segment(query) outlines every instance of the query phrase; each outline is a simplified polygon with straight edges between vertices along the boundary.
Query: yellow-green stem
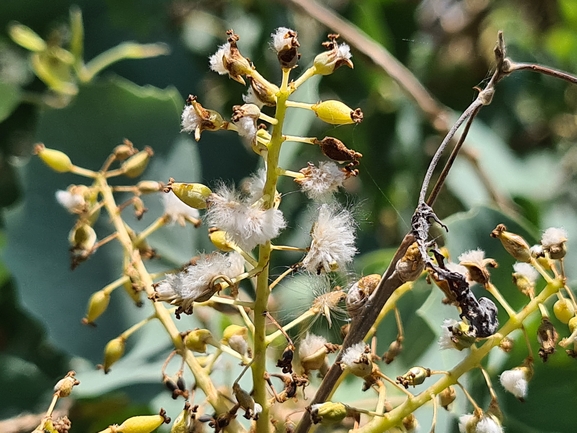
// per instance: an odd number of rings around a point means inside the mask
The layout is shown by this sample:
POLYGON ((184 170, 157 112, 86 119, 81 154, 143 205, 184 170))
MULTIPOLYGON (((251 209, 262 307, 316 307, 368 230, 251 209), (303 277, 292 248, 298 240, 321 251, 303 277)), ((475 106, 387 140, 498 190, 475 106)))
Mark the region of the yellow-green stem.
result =
MULTIPOLYGON (((229 408, 219 394, 211 379, 191 352, 185 348, 183 341, 168 309, 161 302, 152 302, 155 314, 167 332, 175 348, 181 355, 195 377, 196 384, 205 394, 209 403, 219 414, 227 412, 229 408)), ((137 248, 133 245, 128 231, 121 217, 111 189, 107 182, 104 174, 99 174, 95 182, 98 186, 111 221, 118 234, 118 239, 124 250, 125 255, 131 259, 134 268, 138 273, 149 297, 154 296, 153 281, 146 268, 137 248)), ((243 432, 246 430, 234 419, 229 426, 230 430, 243 432)))
MULTIPOLYGON (((254 360, 252 366, 254 400, 264 408, 257 422, 256 430, 260 433, 266 433, 270 431, 269 408, 264 377, 266 369, 266 350, 267 346, 266 335, 266 318, 263 314, 267 311, 270 292, 268 281, 269 277, 269 265, 272 248, 271 242, 259 246, 259 267, 264 268, 257 277, 254 316, 254 360)), ((266 180, 263 192, 263 208, 268 209, 273 208, 275 199, 278 174, 276 169, 278 165, 280 152, 283 141, 282 130, 285 118, 287 103, 290 92, 287 86, 289 71, 283 70, 283 78, 281 87, 277 95, 277 101, 275 117, 278 123, 274 125, 267 153, 267 167, 266 180)))
POLYGON ((445 376, 440 379, 426 390, 414 397, 406 399, 402 404, 386 414, 385 418, 375 418, 359 429, 354 433, 375 433, 385 431, 401 423, 404 418, 429 401, 435 396, 448 387, 455 384, 462 375, 479 365, 486 355, 501 342, 503 338, 515 330, 521 328, 523 322, 529 315, 537 310, 540 304, 553 295, 564 285, 561 281, 553 280, 545 289, 518 313, 507 321, 497 333, 487 339, 485 343, 477 350, 471 351, 471 353, 445 376))

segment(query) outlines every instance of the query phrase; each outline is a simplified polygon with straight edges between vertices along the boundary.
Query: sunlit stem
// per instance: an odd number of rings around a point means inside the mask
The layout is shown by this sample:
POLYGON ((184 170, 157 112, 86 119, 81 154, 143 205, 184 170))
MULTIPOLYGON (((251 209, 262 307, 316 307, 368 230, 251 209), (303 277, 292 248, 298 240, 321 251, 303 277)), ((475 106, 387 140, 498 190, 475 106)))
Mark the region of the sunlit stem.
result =
POLYGON ((168 220, 167 215, 162 215, 164 216, 159 217, 144 230, 141 232, 139 234, 134 241, 135 246, 139 246, 141 242, 143 242, 146 238, 159 229, 165 226, 168 220))
POLYGON ((290 267, 286 270, 275 279, 269 286, 269 290, 272 291, 282 280, 283 279, 290 274, 296 270, 292 267, 290 267))
POLYGON ((491 283, 489 281, 489 283, 485 285, 486 290, 497 300, 506 311, 508 313, 509 317, 513 317, 516 313, 501 294, 499 290, 491 283))
POLYGON ((436 424, 437 420, 438 412, 438 404, 437 400, 434 395, 431 398, 433 405, 433 415, 430 433, 435 433, 436 424))
POLYGON ((392 385, 403 393, 407 395, 410 400, 412 397, 413 399, 414 395, 402 386, 398 384, 398 383, 381 372, 377 371, 376 373, 379 377, 383 379, 392 385))
POLYGON ((395 310, 395 317, 398 330, 398 333, 397 340, 402 339, 400 340, 404 339, 404 333, 403 328, 402 321, 399 309, 398 309, 395 304, 394 312, 395 310))
POLYGON ((378 327, 381 322, 391 310, 395 308, 396 304, 402 296, 412 289, 413 285, 413 282, 407 282, 402 285, 397 289, 393 293, 390 298, 383 307, 377 318, 375 322, 367 334, 365 341, 366 341, 374 335, 378 327))
POLYGON ((306 143, 307 144, 315 145, 316 137, 303 137, 297 136, 285 135, 284 137, 285 141, 294 142, 306 143))
POLYGON ((551 284, 553 282, 553 278, 546 272, 540 264, 536 258, 531 257, 531 264, 543 277, 547 283, 547 284, 551 284))
POLYGON ((541 315, 544 319, 548 319, 549 318, 549 314, 546 307, 543 303, 539 303, 538 305, 541 315))
POLYGON ((278 122, 276 118, 269 116, 264 113, 261 112, 259 115, 259 119, 267 122, 273 125, 276 125, 278 122))
POLYGON ((242 300, 226 298, 215 295, 213 295, 209 301, 194 304, 195 306, 197 305, 201 306, 210 304, 210 302, 216 302, 221 304, 237 306, 249 308, 253 309, 254 303, 251 301, 242 301, 242 300))
POLYGON ((151 321, 157 318, 156 314, 154 314, 146 318, 135 324, 122 333, 119 337, 125 340, 127 339, 135 332, 151 321))
POLYGON ((464 386, 458 381, 455 383, 460 387, 462 391, 473 407, 476 412, 482 412, 481 408, 480 408, 476 402, 468 392, 464 386))
POLYGON ((254 334, 254 329, 255 331, 254 325, 247 313, 244 307, 240 306, 236 306, 245 324, 252 334, 254 334))
POLYGON ((300 77, 298 77, 292 84, 291 82, 291 87, 292 91, 295 91, 300 86, 307 80, 316 74, 316 67, 313 65, 303 72, 300 77))
POLYGON ((295 108, 299 108, 303 109, 310 110, 312 111, 312 107, 314 104, 307 103, 294 101, 287 101, 286 104, 287 107, 295 108))
POLYGON ((283 169, 279 167, 277 170, 278 174, 282 176, 293 177, 291 178, 300 179, 305 178, 305 175, 299 172, 292 171, 283 169))
MULTIPOLYGON (((302 323, 316 316, 319 313, 317 313, 311 309, 309 309, 301 315, 283 327, 285 332, 302 323)), ((267 346, 284 333, 278 330, 267 336, 265 342, 267 346)))
POLYGON ((166 55, 170 52, 167 45, 162 43, 150 44, 141 44, 125 42, 102 53, 87 63, 79 76, 80 81, 85 82, 89 82, 100 72, 112 64, 125 59, 138 59, 154 57, 161 55, 166 55))
POLYGON ((105 286, 101 291, 107 294, 113 293, 111 292, 125 283, 129 281, 129 277, 125 275, 125 276, 121 277, 105 286))
POLYGON ((95 178, 97 177, 97 173, 91 170, 87 169, 74 165, 70 168, 70 172, 81 176, 91 178, 95 178))
POLYGON ((486 382, 487 387, 490 393, 492 400, 497 401, 497 396, 492 385, 492 383, 488 373, 487 372, 482 366, 478 366, 481 371, 483 375, 486 382))
POLYGON ((305 252, 308 250, 305 248, 297 247, 281 245, 271 245, 272 250, 283 251, 301 252, 305 252))
POLYGON ((378 393, 378 397, 377 404, 375 410, 378 413, 384 413, 385 411, 385 406, 387 394, 387 392, 385 384, 381 381, 379 381, 378 384, 379 389, 378 393))

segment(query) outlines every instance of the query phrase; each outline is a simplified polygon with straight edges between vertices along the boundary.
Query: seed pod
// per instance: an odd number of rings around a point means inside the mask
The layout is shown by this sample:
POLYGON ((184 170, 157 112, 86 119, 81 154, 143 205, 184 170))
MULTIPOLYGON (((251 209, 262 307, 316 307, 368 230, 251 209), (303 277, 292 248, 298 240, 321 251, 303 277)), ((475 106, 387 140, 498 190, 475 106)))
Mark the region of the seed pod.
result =
POLYGON ((204 209, 207 207, 206 200, 213 192, 205 185, 198 183, 184 183, 176 182, 171 178, 165 192, 172 190, 177 197, 184 203, 189 206, 196 209, 204 209))
POLYGON ((91 325, 95 326, 94 322, 100 315, 104 313, 109 305, 110 297, 110 293, 103 290, 99 290, 92 295, 89 301, 87 313, 85 317, 82 321, 83 324, 91 325))
POLYGON ((186 347, 190 350, 201 353, 206 353, 206 349, 207 343, 213 339, 213 337, 209 330, 205 329, 196 329, 189 332, 184 338, 184 342, 186 347))
POLYGON ((338 402, 329 402, 331 401, 312 405, 310 411, 313 424, 319 424, 328 425, 338 423, 342 421, 346 417, 348 412, 347 407, 345 404, 338 402))
POLYGON ((349 46, 346 44, 341 44, 340 47, 337 41, 339 34, 328 34, 329 41, 325 42, 322 45, 328 50, 317 55, 313 61, 313 66, 314 64, 316 74, 325 75, 332 74, 338 67, 345 65, 352 69, 354 65, 350 59, 351 55, 349 46))
POLYGON ((64 153, 60 151, 46 148, 41 142, 34 147, 34 153, 40 157, 44 163, 54 170, 58 172, 68 172, 72 169, 73 165, 69 157, 64 153))
POLYGON ((563 298, 565 299, 560 299, 555 302, 553 310, 556 318, 561 322, 567 325, 571 319, 575 316, 575 309, 573 305, 569 299, 563 298))
POLYGON ((123 161, 127 159, 137 153, 137 150, 134 148, 133 143, 126 139, 125 138, 123 144, 116 146, 112 152, 118 161, 123 161))
POLYGON ((110 371, 110 367, 115 363, 123 356, 125 348, 125 339, 122 337, 117 337, 107 343, 104 353, 104 363, 102 367, 106 375, 110 371))
POLYGON ((528 263, 531 259, 531 254, 530 247, 522 236, 506 231, 506 226, 500 223, 491 233, 491 237, 500 239, 506 251, 518 261, 528 263))
POLYGON ((438 399, 440 404, 445 410, 449 410, 448 407, 456 398, 456 392, 453 386, 446 387, 443 391, 438 394, 438 399))
POLYGON ((71 245, 74 250, 80 250, 84 252, 89 252, 94 246, 96 242, 97 238, 96 233, 90 225, 86 224, 80 224, 82 225, 73 228, 69 234, 69 241, 71 245))
POLYGON ((232 242, 227 239, 227 235, 225 231, 215 228, 209 228, 209 238, 215 247, 224 252, 229 252, 234 250, 232 242))
POLYGON ((223 337, 222 342, 230 347, 234 350, 242 355, 246 354, 248 350, 248 343, 247 341, 248 329, 245 327, 237 325, 230 325, 223 331, 223 337))
POLYGON ((311 108, 320 119, 329 124, 342 125, 347 124, 360 123, 363 119, 363 114, 360 108, 353 110, 345 104, 336 100, 328 100, 312 105, 311 108))
POLYGON ((149 415, 147 416, 137 416, 129 418, 126 420, 119 426, 115 429, 119 433, 151 433, 168 420, 163 415, 149 415))
POLYGON ((350 161, 357 162, 362 156, 362 154, 346 147, 346 145, 341 141, 333 137, 326 137, 321 140, 315 139, 313 144, 319 145, 324 155, 333 160, 339 162, 346 162, 350 161))
POLYGON ((571 333, 575 332, 575 331, 577 328, 577 317, 574 317, 570 319, 568 323, 568 326, 571 333))
POLYGON ((58 394, 59 397, 66 397, 70 395, 74 386, 75 386, 81 383, 75 378, 75 371, 70 371, 64 378, 57 382, 54 388, 54 392, 58 394))
POLYGON ((36 33, 28 27, 19 23, 14 23, 9 26, 8 30, 10 38, 16 43, 21 46, 29 50, 34 52, 38 52, 45 51, 47 48, 46 42, 36 33))
POLYGON ((132 156, 128 159, 122 164, 121 168, 124 174, 125 175, 130 178, 134 178, 140 176, 144 172, 153 153, 152 149, 147 146, 144 150, 139 152, 132 156))
POLYGON ((419 367, 413 367, 406 374, 397 377, 397 382, 406 388, 410 386, 416 387, 415 386, 423 383, 431 374, 431 370, 427 368, 419 367))

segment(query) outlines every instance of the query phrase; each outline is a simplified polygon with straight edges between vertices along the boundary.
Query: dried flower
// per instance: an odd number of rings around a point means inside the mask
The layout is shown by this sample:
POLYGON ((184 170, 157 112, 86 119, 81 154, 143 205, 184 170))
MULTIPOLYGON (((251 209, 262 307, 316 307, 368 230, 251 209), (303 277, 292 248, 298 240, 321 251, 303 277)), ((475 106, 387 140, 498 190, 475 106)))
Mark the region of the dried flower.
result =
POLYGON ((239 135, 247 139, 251 143, 255 142, 258 129, 257 124, 260 114, 260 110, 258 106, 254 104, 248 103, 243 105, 237 105, 233 106, 233 114, 231 118, 232 122, 236 125, 239 135))
POLYGON ((236 191, 221 185, 214 194, 210 195, 207 219, 210 225, 225 231, 230 240, 245 250, 251 250, 259 244, 263 244, 279 235, 281 230, 286 226, 286 222, 281 211, 274 208, 263 210, 259 202, 252 203, 252 199, 242 199, 236 191))
POLYGON ((216 291, 221 286, 212 284, 215 277, 222 276, 233 278, 244 272, 244 260, 241 255, 235 252, 225 254, 218 253, 206 254, 202 254, 197 260, 195 265, 188 266, 184 271, 176 274, 167 274, 165 279, 156 285, 155 289, 156 293, 156 300, 167 302, 180 307, 179 312, 183 312, 188 314, 192 313, 192 307, 194 302, 202 302, 208 300, 216 291))
POLYGON ((300 362, 305 374, 307 374, 311 371, 320 370, 321 374, 325 373, 328 367, 326 357, 327 351, 326 347, 327 341, 324 337, 309 333, 308 332, 304 339, 300 343, 298 352, 299 354, 300 362))
POLYGON ((503 433, 503 429, 498 419, 493 415, 486 413, 480 416, 473 414, 468 414, 464 415, 459 418, 459 429, 460 433, 503 433))
POLYGON ((314 224, 311 233, 312 241, 308 252, 302 262, 302 266, 308 271, 312 273, 330 272, 343 267, 352 260, 357 251, 354 244, 355 238, 355 224, 351 212, 334 205, 323 204, 320 208, 318 218, 314 224))
POLYGON ((216 53, 209 58, 210 69, 221 75, 228 74, 230 78, 244 85, 246 84, 241 75, 251 74, 252 68, 249 61, 241 55, 239 49, 238 51, 237 43, 240 38, 231 30, 227 30, 228 42, 220 46, 216 53))
POLYGON ((527 393, 528 386, 528 382, 531 377, 531 372, 529 368, 525 366, 518 367, 511 370, 507 370, 502 373, 499 378, 504 389, 512 394, 521 401, 523 401, 527 393))
POLYGON ((542 235, 541 244, 546 252, 548 252, 550 257, 555 260, 560 259, 564 257, 566 253, 566 242, 568 239, 566 230, 562 228, 555 228, 551 227, 546 230, 542 235))
POLYGON ((475 342, 474 330, 468 325, 463 322, 459 322, 453 319, 445 319, 442 326, 443 331, 438 341, 439 346, 442 350, 449 349, 456 349, 460 351, 471 346, 475 342))
POLYGON ((469 279, 478 283, 485 285, 489 283, 490 275, 486 267, 490 267, 494 268, 497 267, 497 263, 493 259, 485 258, 485 252, 480 249, 466 251, 458 257, 459 264, 467 268, 469 275, 469 279))
POLYGON ((75 214, 79 214, 83 212, 86 208, 85 194, 88 192, 88 188, 83 185, 75 186, 77 185, 71 185, 65 190, 60 190, 56 191, 55 195, 57 202, 71 213, 75 214))
POLYGON ((329 41, 322 44, 328 50, 316 56, 313 62, 316 74, 325 75, 332 74, 338 67, 345 65, 353 69, 353 64, 350 60, 352 56, 350 50, 350 48, 347 44, 343 43, 339 45, 336 41, 339 36, 338 34, 328 34, 329 41))
POLYGON ((514 233, 506 231, 507 229, 505 225, 500 224, 491 232, 490 236, 494 238, 499 238, 506 251, 519 262, 529 262, 531 256, 530 247, 523 237, 514 233))
POLYGON ((522 293, 528 296, 534 292, 535 283, 539 275, 538 271, 534 267, 527 263, 518 262, 513 265, 514 272, 512 276, 513 276, 513 281, 522 293))
POLYGON ((365 378, 371 375, 373 365, 370 354, 369 347, 362 341, 361 341, 349 347, 344 353, 341 359, 341 368, 349 371, 357 377, 365 378))
POLYGON ((295 67, 300 55, 298 52, 298 48, 300 45, 297 39, 297 34, 294 30, 284 27, 279 27, 271 36, 273 40, 272 44, 277 54, 278 59, 283 69, 291 69, 295 67))
POLYGON ((187 99, 186 104, 181 116, 182 131, 192 133, 193 131, 196 142, 200 140, 201 131, 207 130, 211 131, 218 130, 226 126, 226 123, 220 114, 213 110, 206 109, 196 100, 196 96, 190 95, 187 99))
POLYGON ((334 162, 320 162, 318 168, 314 164, 308 163, 307 167, 300 170, 304 177, 294 179, 311 200, 325 200, 330 198, 339 188, 343 186, 343 182, 351 175, 350 172, 341 170, 334 162))

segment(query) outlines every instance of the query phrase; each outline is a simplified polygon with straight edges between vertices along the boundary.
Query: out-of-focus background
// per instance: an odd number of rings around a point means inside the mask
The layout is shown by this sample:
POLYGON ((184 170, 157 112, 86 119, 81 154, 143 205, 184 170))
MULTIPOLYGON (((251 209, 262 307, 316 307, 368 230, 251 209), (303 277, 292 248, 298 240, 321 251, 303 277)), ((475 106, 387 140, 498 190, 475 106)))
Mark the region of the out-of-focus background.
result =
MULTIPOLYGON (((40 413, 46 408, 54 382, 72 367, 89 372, 101 360, 103 345, 143 314, 120 295, 96 330, 79 325, 89 295, 120 275, 119 251, 107 246, 73 273, 69 268, 67 236, 74 219, 56 204, 53 193, 81 179, 52 172, 30 155, 37 141, 64 151, 79 165, 97 169, 111 149, 128 137, 137 147, 152 146, 157 154, 143 178, 167 181, 169 177, 214 185, 218 179, 239 183, 258 167, 258 159, 232 132, 204 133, 199 143, 179 131, 180 112, 188 94, 197 95, 200 103, 229 117, 234 104, 240 104, 247 88, 208 69, 208 57, 225 41, 227 28, 240 35, 239 47, 264 76, 277 83, 280 73, 269 35, 281 25, 298 31, 302 56, 293 78, 309 65, 329 33, 341 31, 318 23, 327 13, 312 16, 289 1, 65 1, 0 1, 0 391, 0 420, 25 412, 40 413), (77 95, 61 108, 35 105, 39 95, 47 95, 47 86, 32 73, 28 51, 10 41, 7 28, 14 21, 28 26, 49 42, 67 44, 70 7, 79 6, 84 20, 84 57, 87 61, 121 42, 164 43, 171 49, 169 55, 114 63, 89 84, 79 84, 77 95)), ((565 227, 570 235, 566 267, 570 280, 575 277, 574 237, 577 233, 577 147, 577 86, 529 72, 518 72, 500 82, 492 104, 481 111, 435 208, 451 224, 446 242, 453 255, 478 246, 501 262, 493 281, 518 306, 523 300, 510 281, 512 259, 502 253, 499 243, 488 236, 500 221, 536 242, 542 230, 552 225, 565 227)), ((358 28, 358 34, 385 48, 412 73, 437 101, 436 107, 450 123, 471 103, 486 82, 494 65, 493 49, 499 30, 503 30, 509 56, 518 61, 535 62, 577 73, 577 2, 573 0, 481 1, 334 0, 320 3, 358 28)), ((359 222, 357 275, 383 271, 390 253, 406 233, 426 166, 442 138, 443 122, 424 110, 378 65, 369 45, 356 46, 350 43, 355 69, 341 68, 331 76, 310 80, 294 97, 307 103, 336 98, 365 113, 361 125, 336 127, 322 123, 311 114, 297 109, 289 115, 287 133, 306 136, 335 136, 363 155, 357 176, 339 197, 354 210, 359 222)), ((158 328, 135 343, 123 373, 87 380, 87 392, 71 412, 75 431, 90 431, 123 419, 123 414, 156 409, 156 401, 162 401, 159 367, 170 343, 158 328)), ((577 389, 575 361, 558 352, 543 366, 539 363, 526 404, 502 395, 507 431, 570 432, 575 418, 569 404, 577 389)), ((435 342, 445 312, 429 298, 431 287, 424 284, 401 304, 408 329, 403 364, 442 358, 435 342)), ((181 263, 211 246, 198 231, 178 228, 152 239, 167 265, 181 263)), ((297 245, 306 243, 313 208, 289 181, 283 183, 283 209, 291 226, 281 240, 297 245)), ((295 171, 322 158, 316 147, 293 143, 285 146, 283 165, 295 171)), ((520 363, 525 355, 521 347, 508 358, 491 359, 493 376, 520 363)), ((383 352, 397 333, 391 320, 378 348, 383 352)), ((482 396, 481 375, 471 375, 471 386, 482 396)), ((161 209, 158 197, 147 202, 151 215, 161 209)), ((105 220, 96 228, 106 235, 105 220)), ((278 259, 277 274, 287 264, 278 259)), ((447 425, 455 425, 450 415, 444 415, 447 425)), ((134 226, 144 228, 151 218, 134 226)))

